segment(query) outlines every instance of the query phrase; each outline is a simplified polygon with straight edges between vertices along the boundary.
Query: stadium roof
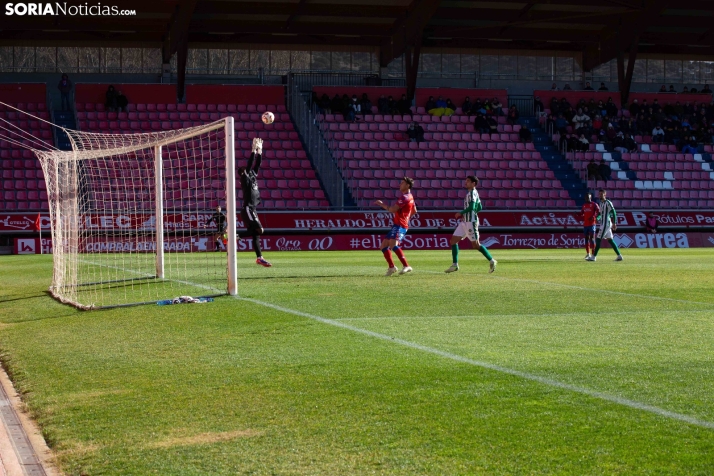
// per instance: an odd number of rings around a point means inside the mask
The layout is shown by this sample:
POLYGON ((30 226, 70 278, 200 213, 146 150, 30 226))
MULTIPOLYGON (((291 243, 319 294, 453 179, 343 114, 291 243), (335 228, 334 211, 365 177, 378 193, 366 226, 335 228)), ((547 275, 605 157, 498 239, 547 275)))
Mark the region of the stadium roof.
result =
MULTIPOLYGON (((714 56, 714 0, 688 0, 683 4, 674 0, 533 0, 509 1, 419 0, 115 0, 115 4, 122 10, 136 10, 136 16, 7 16, 4 10, 0 30, 0 44, 13 45, 151 45, 162 46, 165 61, 181 48, 194 44, 213 47, 239 47, 243 44, 310 45, 333 47, 339 45, 379 47, 380 62, 383 66, 413 47, 474 48, 533 50, 566 50, 582 53, 583 69, 587 71, 616 57, 619 53, 636 49, 637 53, 674 54, 693 57, 714 56)), ((84 1, 67 5, 93 4, 84 1)))

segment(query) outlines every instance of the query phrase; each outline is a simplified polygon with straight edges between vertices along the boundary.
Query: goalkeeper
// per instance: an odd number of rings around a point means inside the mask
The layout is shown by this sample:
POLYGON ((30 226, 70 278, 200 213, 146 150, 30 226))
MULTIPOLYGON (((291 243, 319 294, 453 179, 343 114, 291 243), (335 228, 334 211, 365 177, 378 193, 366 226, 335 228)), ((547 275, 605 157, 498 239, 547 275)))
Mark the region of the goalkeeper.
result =
POLYGON ((247 229, 246 235, 252 236, 252 240, 253 248, 256 254, 256 264, 266 267, 272 267, 271 263, 263 258, 261 249, 259 236, 263 234, 264 230, 257 214, 256 208, 260 203, 260 193, 258 187, 257 177, 260 167, 262 159, 262 139, 258 138, 253 138, 252 151, 246 167, 240 167, 238 171, 241 183, 243 198, 243 206, 241 210, 241 216, 247 229))

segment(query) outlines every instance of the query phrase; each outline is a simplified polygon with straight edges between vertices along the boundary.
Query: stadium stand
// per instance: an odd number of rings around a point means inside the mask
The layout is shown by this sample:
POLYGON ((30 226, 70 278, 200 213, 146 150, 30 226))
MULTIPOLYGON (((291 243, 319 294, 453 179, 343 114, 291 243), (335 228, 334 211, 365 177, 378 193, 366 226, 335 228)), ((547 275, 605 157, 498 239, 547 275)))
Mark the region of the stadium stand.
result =
MULTIPOLYGON (((102 100, 107 85, 77 84, 77 117, 80 130, 114 134, 166 130, 190 127, 218 120, 230 114, 235 117, 236 158, 240 160, 249 157, 252 138, 258 136, 265 140, 263 163, 260 176, 262 207, 269 209, 298 208, 328 208, 329 203, 290 118, 285 108, 283 87, 277 86, 188 85, 186 89, 186 104, 178 104, 168 98, 175 98, 175 85, 115 85, 116 90, 122 90, 129 100, 128 112, 108 112, 102 100), (263 124, 259 115, 268 110, 275 112, 275 122, 270 125, 263 124)), ((212 206, 220 204, 226 197, 220 181, 221 177, 209 177, 216 198, 212 206)), ((167 190, 168 206, 177 205, 180 190, 167 190)), ((238 196, 242 198, 242 192, 238 186, 238 196)))
MULTIPOLYGON (((424 106, 429 96, 447 96, 460 105, 466 95, 473 99, 499 97, 504 105, 508 103, 505 90, 435 89, 417 89, 416 109, 412 116, 378 114, 374 105, 372 114, 368 114, 355 123, 345 122, 341 114, 325 114, 322 122, 323 134, 333 145, 333 153, 342 164, 343 175, 358 206, 367 207, 376 199, 382 198, 396 187, 396 179, 406 175, 416 178, 415 195, 421 208, 459 208, 463 199, 463 180, 468 173, 477 172, 482 182, 479 188, 483 203, 490 208, 562 208, 575 207, 575 203, 531 142, 520 143, 518 134, 521 124, 507 125, 505 115, 498 116, 498 134, 481 134, 474 131, 473 118, 462 114, 460 106, 452 116, 434 117, 426 113, 424 106), (411 121, 417 121, 425 130, 424 143, 409 142, 406 131, 411 121)), ((335 93, 361 96, 365 92, 375 105, 378 97, 383 94, 399 97, 401 90, 397 88, 376 88, 314 87, 313 92, 333 97, 335 93)))
MULTIPOLYGON (((633 136, 638 150, 614 152, 612 143, 595 132, 590 138, 589 152, 569 152, 568 156, 575 169, 579 170, 591 189, 602 187, 621 191, 622 207, 641 207, 653 209, 674 208, 711 208, 714 204, 714 169, 711 156, 712 148, 710 144, 696 145, 691 149, 682 150, 684 145, 689 143, 682 138, 691 135, 696 137, 696 142, 711 142, 711 132, 707 118, 714 114, 709 94, 633 93, 631 105, 638 99, 632 115, 637 115, 638 108, 647 110, 637 123, 637 130, 640 134, 633 136), (598 163, 604 161, 612 170, 611 180, 593 180, 593 175, 586 170, 591 161, 598 163), (667 130, 662 143, 654 143, 650 128, 662 123, 667 130), (655 104, 654 111, 649 110, 655 104)), ((553 97, 559 100, 563 98, 572 105, 584 100, 589 104, 610 98, 609 93, 537 91, 533 94, 547 100, 553 97)), ((618 118, 631 118, 630 108, 620 108, 617 113, 618 118)), ((622 123, 616 118, 612 118, 615 130, 621 129, 622 123)), ((620 98, 614 95, 613 102, 618 103, 620 98)), ((604 110, 602 116, 607 121, 608 115, 604 110)), ((551 114, 550 109, 546 107, 545 114, 551 114)), ((566 132, 573 132, 569 125, 566 132)), ((559 140, 557 132, 553 140, 559 140)))
POLYGON ((12 107, 0 106, 0 135, 6 136, 0 139, 0 172, 2 176, 2 198, 0 202, 0 211, 24 211, 44 209, 48 208, 46 188, 43 173, 38 160, 32 152, 12 142, 12 140, 21 142, 31 147, 38 147, 38 144, 28 140, 22 140, 15 132, 18 128, 50 144, 53 143, 52 126, 13 109, 19 109, 49 122, 50 116, 47 108, 45 84, 36 83, 24 84, 0 84, 0 101, 12 107))

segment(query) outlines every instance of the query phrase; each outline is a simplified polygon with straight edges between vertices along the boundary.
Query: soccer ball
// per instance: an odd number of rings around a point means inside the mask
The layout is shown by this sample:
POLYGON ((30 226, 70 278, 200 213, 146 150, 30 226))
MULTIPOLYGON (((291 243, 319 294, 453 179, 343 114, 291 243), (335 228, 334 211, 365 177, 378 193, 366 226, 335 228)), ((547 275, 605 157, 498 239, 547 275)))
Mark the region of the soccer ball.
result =
POLYGON ((267 111, 263 113, 261 118, 263 123, 266 124, 271 124, 273 123, 275 118, 273 113, 268 111, 267 111))

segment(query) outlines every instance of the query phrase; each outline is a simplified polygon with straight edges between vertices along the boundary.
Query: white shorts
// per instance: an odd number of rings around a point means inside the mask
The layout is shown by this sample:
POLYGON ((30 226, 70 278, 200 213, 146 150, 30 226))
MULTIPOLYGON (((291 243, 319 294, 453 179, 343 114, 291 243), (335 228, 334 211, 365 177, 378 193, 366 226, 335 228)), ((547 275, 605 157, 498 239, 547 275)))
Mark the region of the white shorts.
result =
POLYGON ((601 227, 599 228, 595 238, 602 239, 612 239, 613 235, 611 227, 603 228, 605 227, 601 227))
POLYGON ((479 236, 478 225, 479 225, 478 221, 474 222, 469 222, 461 221, 454 231, 453 236, 462 237, 466 236, 469 240, 473 242, 478 240, 479 236))

